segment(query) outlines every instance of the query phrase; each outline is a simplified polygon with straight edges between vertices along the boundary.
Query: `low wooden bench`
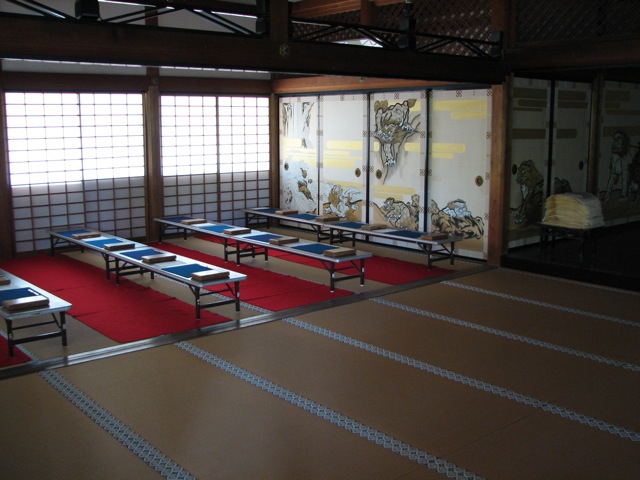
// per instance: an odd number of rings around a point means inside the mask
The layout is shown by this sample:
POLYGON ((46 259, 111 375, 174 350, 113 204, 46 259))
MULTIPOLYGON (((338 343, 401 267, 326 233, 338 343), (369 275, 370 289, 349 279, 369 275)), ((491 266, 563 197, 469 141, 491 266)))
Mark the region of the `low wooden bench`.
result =
POLYGON ((240 282, 246 280, 246 275, 226 269, 196 261, 187 257, 176 255, 136 242, 86 228, 50 231, 52 256, 56 247, 63 245, 74 245, 98 253, 104 257, 106 274, 109 280, 111 272, 115 273, 116 284, 120 284, 120 276, 149 273, 152 279, 157 274, 186 285, 194 296, 196 318, 200 319, 200 309, 235 303, 236 312, 240 310, 240 282), (227 292, 231 293, 232 298, 228 300, 220 300, 202 303, 202 297, 227 292))
POLYGON ((548 223, 540 222, 540 245, 542 253, 545 255, 553 251, 557 240, 568 239, 577 241, 579 246, 579 259, 580 263, 588 263, 597 255, 597 235, 605 227, 585 228, 574 228, 548 223))
POLYGON ((71 304, 8 272, 0 270, 0 316, 5 319, 7 330, 9 356, 14 357, 14 345, 56 337, 61 337, 63 347, 67 345, 66 320, 65 321, 66 312, 72 308, 71 304), (31 335, 19 338, 15 338, 15 331, 50 324, 55 324, 57 328, 53 331, 31 335), (52 320, 43 320, 42 317, 52 315, 52 320))
POLYGON ((379 238, 399 242, 404 242, 415 244, 427 257, 428 269, 432 267, 433 262, 448 260, 453 266, 455 257, 455 243, 464 240, 462 236, 449 234, 437 235, 431 232, 404 230, 378 225, 352 221, 336 220, 324 216, 304 213, 279 213, 279 209, 269 208, 254 208, 245 210, 245 225, 263 224, 256 220, 261 217, 299 223, 310 227, 316 234, 318 241, 327 240, 332 244, 348 241, 354 246, 358 235, 367 242, 372 238, 379 238))
POLYGON ((186 238, 187 232, 194 232, 219 238, 222 242, 224 249, 224 258, 227 262, 230 256, 235 255, 237 264, 240 264, 242 258, 249 256, 263 255, 268 261, 268 253, 270 249, 298 255, 318 260, 324 269, 330 273, 330 290, 335 291, 335 283, 359 277, 361 287, 365 282, 365 259, 372 257, 371 253, 296 238, 283 235, 279 235, 243 227, 237 227, 232 225, 207 221, 203 222, 191 223, 191 217, 178 216, 158 218, 154 219, 160 226, 160 242, 167 229, 175 230, 186 238))

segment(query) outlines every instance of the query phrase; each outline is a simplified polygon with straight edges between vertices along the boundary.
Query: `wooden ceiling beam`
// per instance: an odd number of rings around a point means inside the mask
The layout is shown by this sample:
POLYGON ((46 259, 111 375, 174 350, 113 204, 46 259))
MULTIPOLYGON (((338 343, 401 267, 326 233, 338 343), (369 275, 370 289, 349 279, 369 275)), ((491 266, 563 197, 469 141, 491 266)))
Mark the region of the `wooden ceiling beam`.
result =
POLYGON ((459 83, 416 80, 388 79, 383 78, 332 76, 306 77, 272 80, 272 92, 276 94, 294 94, 321 92, 340 92, 369 90, 392 89, 422 89, 456 85, 460 85, 459 83))
POLYGON ((504 58, 508 69, 517 72, 542 71, 556 71, 618 69, 636 68, 640 67, 640 37, 636 36, 605 39, 601 38, 588 40, 555 42, 550 44, 542 43, 530 43, 507 49, 504 53, 504 58))
POLYGON ((505 78, 499 61, 459 56, 431 55, 413 52, 323 43, 283 42, 277 34, 268 38, 186 30, 157 28, 132 25, 58 21, 29 16, 0 15, 0 58, 34 59, 159 67, 164 66, 250 70, 298 74, 335 75, 472 82, 492 84, 499 83, 505 78))
POLYGON ((314 18, 346 12, 360 10, 361 4, 361 0, 303 0, 303 1, 292 3, 291 16, 295 18, 314 18))
POLYGON ((364 11, 373 8, 400 3, 404 3, 405 0, 303 0, 298 2, 293 3, 291 11, 292 17, 301 18, 315 18, 330 15, 359 10, 364 11))
POLYGON ((110 3, 135 4, 139 2, 140 6, 168 7, 205 10, 213 11, 217 13, 224 13, 244 15, 255 15, 257 10, 256 5, 217 0, 213 1, 209 0, 109 0, 110 3))

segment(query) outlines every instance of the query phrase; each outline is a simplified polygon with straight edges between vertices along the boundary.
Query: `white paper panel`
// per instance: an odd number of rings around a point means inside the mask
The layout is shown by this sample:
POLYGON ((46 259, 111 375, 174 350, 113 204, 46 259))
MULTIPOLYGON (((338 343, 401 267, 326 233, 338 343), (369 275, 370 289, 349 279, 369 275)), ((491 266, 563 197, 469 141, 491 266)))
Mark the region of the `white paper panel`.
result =
POLYGON ((321 131, 319 148, 321 165, 320 172, 322 213, 337 215, 349 221, 365 221, 366 193, 366 176, 365 155, 367 146, 366 125, 366 102, 364 96, 360 95, 343 95, 323 96, 319 104, 321 131))
POLYGON ((300 212, 319 213, 318 164, 318 97, 294 97, 280 99, 280 119, 281 123, 280 138, 280 208, 294 209, 300 212))
POLYGON ((402 92, 376 93, 370 97, 371 134, 370 165, 370 213, 369 218, 371 223, 386 223, 394 228, 412 230, 422 230, 424 223, 424 204, 426 148, 426 96, 424 91, 402 92))
POLYGON ((550 101, 551 85, 550 81, 542 80, 514 78, 513 83, 511 121, 511 179, 509 205, 510 211, 509 234, 509 246, 513 247, 539 241, 539 228, 537 224, 542 218, 546 187, 547 163, 549 144, 550 101))
POLYGON ((605 82, 603 108, 601 119, 598 183, 599 194, 603 204, 603 214, 608 224, 617 224, 640 220, 640 85, 615 82, 605 82))
POLYGON ((553 153, 551 174, 553 183, 551 187, 551 194, 567 192, 586 192, 587 184, 589 144, 591 109, 591 84, 568 82, 555 82, 555 92, 553 153))
POLYGON ((428 185, 429 203, 429 229, 462 235, 465 239, 455 245, 460 255, 483 259, 486 255, 487 219, 488 206, 491 142, 490 127, 491 129, 490 90, 485 89, 459 90, 433 91, 429 103, 429 181, 428 185))

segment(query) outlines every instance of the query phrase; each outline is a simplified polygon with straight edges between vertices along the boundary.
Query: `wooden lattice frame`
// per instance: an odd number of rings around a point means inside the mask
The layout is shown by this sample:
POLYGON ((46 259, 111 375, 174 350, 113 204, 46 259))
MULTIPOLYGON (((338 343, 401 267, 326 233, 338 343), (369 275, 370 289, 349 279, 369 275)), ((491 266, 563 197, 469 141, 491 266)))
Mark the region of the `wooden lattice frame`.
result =
POLYGON ((515 42, 545 42, 563 40, 574 40, 620 36, 640 33, 640 6, 636 0, 618 0, 614 1, 596 0, 517 0, 515 14, 515 42))
MULTIPOLYGON (((411 13, 415 26, 408 31, 416 33, 414 49, 427 53, 455 55, 490 55, 491 45, 476 43, 493 41, 491 26, 491 0, 451 0, 446 2, 426 1, 414 2, 411 7, 411 13)), ((305 23, 293 22, 292 38, 310 41, 341 42, 370 36, 382 41, 381 46, 396 48, 400 46, 398 34, 405 28, 403 20, 407 13, 405 3, 401 2, 378 7, 376 25, 364 25, 360 28, 360 10, 355 10, 318 17, 305 23), (329 25, 321 25, 325 21, 329 25)))
MULTIPOLYGON (((491 40, 491 2, 487 0, 450 0, 445 2, 431 0, 427 1, 413 2, 412 13, 416 23, 416 31, 432 34, 486 41, 491 40)), ((377 17, 379 26, 387 28, 398 28, 404 7, 402 3, 380 7, 377 17)), ((457 55, 467 55, 466 49, 458 43, 449 43, 435 50, 430 50, 434 53, 457 55)), ((416 48, 422 48, 418 37, 416 48)))

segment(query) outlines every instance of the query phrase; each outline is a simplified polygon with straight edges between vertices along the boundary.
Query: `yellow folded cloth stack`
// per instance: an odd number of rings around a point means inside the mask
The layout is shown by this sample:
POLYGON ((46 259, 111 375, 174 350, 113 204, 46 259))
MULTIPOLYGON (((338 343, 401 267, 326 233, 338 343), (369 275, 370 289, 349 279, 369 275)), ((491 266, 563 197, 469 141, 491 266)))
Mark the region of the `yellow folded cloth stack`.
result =
POLYGON ((604 222, 601 205, 599 200, 594 194, 586 193, 565 193, 553 195, 547 198, 545 205, 545 214, 542 222, 545 224, 555 225, 567 228, 584 229, 594 228, 603 226, 604 222))

